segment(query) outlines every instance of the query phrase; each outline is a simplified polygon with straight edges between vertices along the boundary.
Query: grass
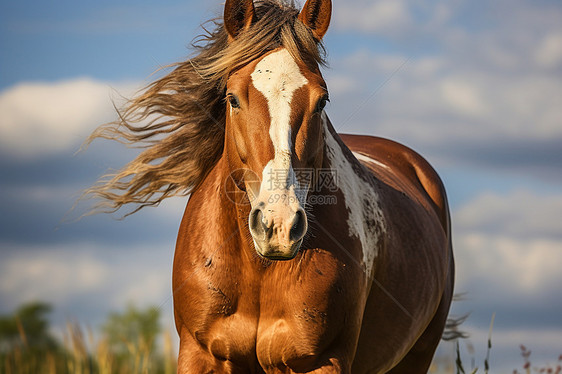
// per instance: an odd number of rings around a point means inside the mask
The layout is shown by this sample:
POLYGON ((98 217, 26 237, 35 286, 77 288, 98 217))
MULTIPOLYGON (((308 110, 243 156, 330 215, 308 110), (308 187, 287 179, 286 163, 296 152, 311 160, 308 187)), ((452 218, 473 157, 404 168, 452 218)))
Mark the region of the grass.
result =
MULTIPOLYGON (((0 344, 0 373, 11 374, 33 374, 37 373, 54 374, 64 373, 75 374, 144 374, 152 373, 163 374, 174 374, 177 369, 176 353, 174 352, 171 333, 167 330, 155 337, 163 343, 159 349, 156 344, 146 344, 141 337, 135 341, 123 339, 121 347, 127 348, 116 350, 114 342, 106 337, 96 340, 92 329, 84 329, 77 323, 67 323, 62 344, 51 342, 39 346, 32 344, 31 339, 26 333, 22 325, 18 323, 19 342, 10 347, 0 344)), ((468 371, 462 357, 458 338, 455 342, 455 359, 453 364, 450 357, 444 361, 437 357, 429 372, 446 374, 488 374, 490 370, 490 357, 492 349, 492 333, 495 315, 491 320, 483 371, 476 367, 468 371)), ((520 348, 523 361, 521 369, 514 369, 512 374, 529 374, 533 373, 562 374, 562 355, 559 356, 556 365, 538 367, 531 364, 531 351, 521 344, 520 348)), ((470 365, 474 367, 474 362, 470 365)))
MULTIPOLYGON (((477 374, 482 373, 477 366, 474 369, 474 358, 471 364, 472 368, 470 372, 465 368, 466 364, 462 358, 459 340, 458 338, 455 342, 455 359, 453 363, 446 359, 445 360, 438 358, 434 359, 434 363, 429 372, 436 374, 477 374)), ((555 365, 550 365, 536 366, 531 363, 531 352, 525 345, 520 345, 521 354, 523 361, 521 369, 513 369, 512 374, 529 374, 533 373, 542 374, 562 374, 562 354, 560 354, 555 365)), ((484 364, 483 373, 488 374, 490 371, 490 359, 492 348, 492 334, 495 317, 495 312, 491 320, 487 343, 486 355, 484 359, 484 364)), ((473 348, 469 344, 469 351, 473 352, 473 348)))
POLYGON ((40 347, 34 347, 30 345, 24 331, 20 332, 21 343, 8 350, 0 351, 0 373, 11 374, 34 374, 38 373, 55 374, 63 373, 80 374, 169 374, 176 373, 177 368, 176 357, 173 347, 171 334, 168 330, 160 336, 163 342, 161 351, 149 350, 143 342, 136 342, 124 341, 127 351, 117 353, 112 350, 108 340, 103 338, 96 342, 90 329, 86 331, 76 323, 68 323, 65 331, 62 345, 56 345, 40 347))

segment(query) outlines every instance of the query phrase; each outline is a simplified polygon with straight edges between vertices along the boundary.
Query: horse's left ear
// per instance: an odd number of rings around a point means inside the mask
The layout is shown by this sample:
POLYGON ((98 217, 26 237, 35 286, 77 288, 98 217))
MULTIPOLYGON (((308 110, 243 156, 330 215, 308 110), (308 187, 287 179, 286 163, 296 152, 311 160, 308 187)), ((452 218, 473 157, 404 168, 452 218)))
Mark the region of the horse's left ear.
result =
POLYGON ((224 14, 224 25, 229 37, 230 41, 234 40, 239 34, 242 31, 248 29, 251 25, 255 17, 255 10, 253 0, 226 0, 224 14))
POLYGON ((307 0, 298 18, 311 30, 314 36, 318 41, 322 40, 328 29, 330 22, 332 10, 332 4, 331 0, 307 0))

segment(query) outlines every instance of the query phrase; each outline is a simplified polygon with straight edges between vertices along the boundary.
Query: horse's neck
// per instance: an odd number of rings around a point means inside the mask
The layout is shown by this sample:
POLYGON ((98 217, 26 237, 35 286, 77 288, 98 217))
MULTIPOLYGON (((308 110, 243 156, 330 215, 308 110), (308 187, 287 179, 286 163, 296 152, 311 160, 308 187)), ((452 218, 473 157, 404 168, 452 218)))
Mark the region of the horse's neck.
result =
POLYGON ((225 154, 217 163, 206 179, 204 188, 209 191, 205 203, 212 204, 214 211, 213 220, 224 228, 225 232, 228 231, 229 240, 233 239, 233 233, 238 232, 243 242, 252 244, 248 239, 249 235, 248 226, 248 220, 251 210, 250 204, 244 192, 236 187, 233 182, 232 176, 234 171, 229 164, 227 156, 225 154))

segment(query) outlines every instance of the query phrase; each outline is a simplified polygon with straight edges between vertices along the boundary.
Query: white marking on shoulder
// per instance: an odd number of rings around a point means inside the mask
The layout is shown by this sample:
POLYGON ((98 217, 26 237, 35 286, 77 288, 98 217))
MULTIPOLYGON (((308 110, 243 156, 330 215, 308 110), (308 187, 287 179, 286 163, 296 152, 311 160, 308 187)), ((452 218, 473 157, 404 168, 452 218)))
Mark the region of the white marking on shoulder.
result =
POLYGON ((378 249, 379 235, 386 230, 386 225, 384 219, 382 210, 380 206, 378 194, 374 190, 371 184, 355 173, 354 169, 351 163, 344 154, 341 147, 329 131, 327 123, 328 121, 325 112, 322 115, 326 145, 327 155, 330 161, 331 168, 335 170, 336 183, 338 187, 343 193, 347 210, 349 215, 348 220, 348 224, 351 235, 357 237, 361 243, 363 254, 363 264, 368 280, 371 280, 375 260, 378 254, 378 249))
POLYGON ((377 165, 386 169, 390 168, 389 167, 381 162, 376 160, 372 158, 357 152, 353 152, 353 154, 358 160, 363 162, 370 163, 377 165))

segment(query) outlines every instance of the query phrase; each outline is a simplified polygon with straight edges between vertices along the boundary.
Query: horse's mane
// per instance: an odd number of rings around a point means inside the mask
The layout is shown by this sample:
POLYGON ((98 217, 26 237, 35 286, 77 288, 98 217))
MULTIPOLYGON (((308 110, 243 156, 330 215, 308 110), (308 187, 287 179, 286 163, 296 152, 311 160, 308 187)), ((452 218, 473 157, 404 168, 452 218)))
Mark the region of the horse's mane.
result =
POLYGON ((101 198, 94 211, 114 212, 127 204, 133 204, 135 208, 131 214, 146 206, 154 206, 171 196, 188 194, 196 188, 217 163, 223 152, 225 133, 225 105, 224 101, 226 81, 230 73, 269 51, 283 46, 296 58, 311 64, 324 64, 324 48, 314 38, 310 30, 297 18, 298 12, 293 3, 273 0, 257 0, 255 4, 256 21, 249 29, 243 32, 232 42, 228 42, 228 36, 221 20, 213 20, 214 31, 203 28, 205 33, 196 38, 192 45, 195 50, 194 57, 171 66, 175 69, 165 76, 148 85, 141 94, 129 101, 123 110, 118 110, 119 120, 98 127, 85 142, 86 146, 97 138, 111 139, 127 144, 146 148, 132 161, 115 173, 104 175, 97 184, 85 191, 87 197, 101 198))

